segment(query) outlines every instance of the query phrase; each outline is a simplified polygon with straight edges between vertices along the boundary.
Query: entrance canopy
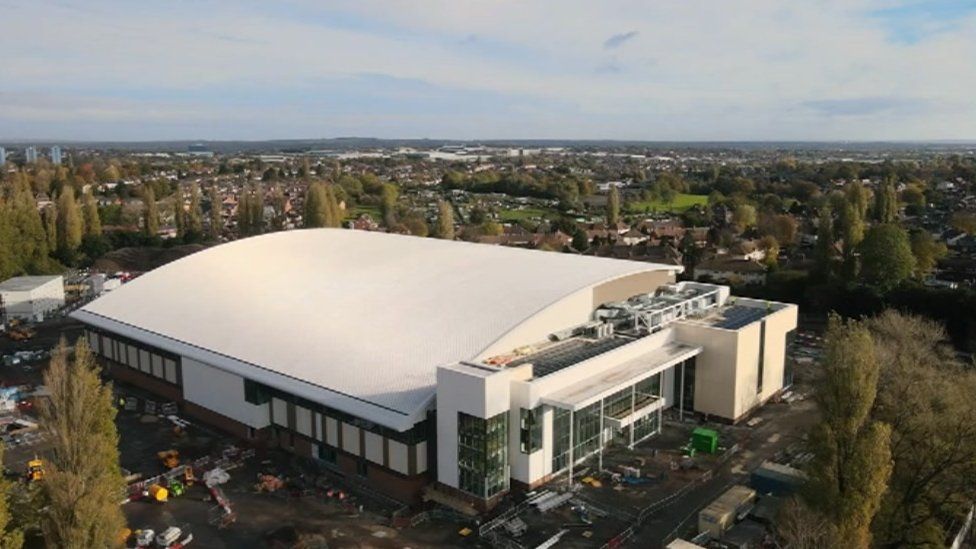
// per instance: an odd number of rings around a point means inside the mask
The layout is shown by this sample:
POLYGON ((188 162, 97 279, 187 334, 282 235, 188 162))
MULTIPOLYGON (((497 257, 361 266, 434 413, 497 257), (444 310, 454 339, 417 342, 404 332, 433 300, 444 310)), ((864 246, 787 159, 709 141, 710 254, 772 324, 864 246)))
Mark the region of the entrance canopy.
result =
POLYGON ((580 380, 543 397, 542 402, 552 406, 573 411, 577 411, 642 381, 701 353, 702 347, 694 346, 671 342, 597 374, 580 380))

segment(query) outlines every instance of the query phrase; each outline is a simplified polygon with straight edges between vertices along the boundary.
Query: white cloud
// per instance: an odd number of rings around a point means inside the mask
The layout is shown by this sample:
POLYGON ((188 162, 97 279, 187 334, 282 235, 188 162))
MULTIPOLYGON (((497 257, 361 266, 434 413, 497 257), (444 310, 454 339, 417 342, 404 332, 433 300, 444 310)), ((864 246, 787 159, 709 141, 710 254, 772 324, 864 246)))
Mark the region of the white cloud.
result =
POLYGON ((272 4, 235 2, 131 4, 94 1, 74 4, 35 3, 5 7, 0 26, 0 48, 3 52, 0 91, 21 96, 19 106, 0 107, 0 139, 34 135, 6 135, 5 127, 29 133, 35 120, 50 137, 60 115, 69 134, 87 120, 107 133, 127 116, 146 116, 145 138, 174 137, 181 128, 214 133, 194 137, 279 136, 329 136, 340 126, 343 134, 463 137, 533 137, 657 139, 907 139, 976 138, 976 105, 969 99, 976 84, 976 20, 972 12, 931 36, 909 43, 895 41, 869 12, 889 4, 879 0, 618 2, 484 0, 395 3, 377 0, 338 0, 327 4, 299 0, 272 4), (417 113, 411 97, 396 97, 398 79, 423 82, 440 95, 457 97, 469 110, 438 113, 434 106, 417 113), (387 75, 392 91, 351 87, 361 74, 387 75), (385 118, 338 92, 348 79, 351 89, 376 98, 365 106, 385 111, 385 118), (237 90, 254 104, 234 107, 221 100, 222 90, 237 90), (322 110, 308 113, 289 98, 309 95, 322 110), (484 94, 494 98, 492 112, 484 111, 484 94), (50 105, 49 96, 64 102, 50 105))

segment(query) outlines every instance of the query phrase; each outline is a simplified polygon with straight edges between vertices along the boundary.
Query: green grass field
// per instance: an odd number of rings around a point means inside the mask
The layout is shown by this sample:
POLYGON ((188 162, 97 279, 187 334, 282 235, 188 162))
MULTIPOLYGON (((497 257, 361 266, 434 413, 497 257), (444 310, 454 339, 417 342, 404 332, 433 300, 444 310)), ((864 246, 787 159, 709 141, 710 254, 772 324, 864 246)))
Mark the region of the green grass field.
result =
POLYGON ((510 209, 499 212, 499 217, 502 222, 516 222, 531 218, 541 218, 552 214, 553 213, 549 210, 531 207, 529 207, 522 209, 510 209))
POLYGON ((363 213, 369 214, 375 222, 380 222, 382 218, 379 208, 377 206, 367 205, 358 205, 346 212, 346 219, 349 220, 358 218, 363 213))
POLYGON ((662 200, 626 202, 626 211, 631 212, 660 211, 669 211, 682 212, 696 205, 707 205, 708 199, 708 195, 701 195, 678 193, 671 204, 665 204, 662 200))

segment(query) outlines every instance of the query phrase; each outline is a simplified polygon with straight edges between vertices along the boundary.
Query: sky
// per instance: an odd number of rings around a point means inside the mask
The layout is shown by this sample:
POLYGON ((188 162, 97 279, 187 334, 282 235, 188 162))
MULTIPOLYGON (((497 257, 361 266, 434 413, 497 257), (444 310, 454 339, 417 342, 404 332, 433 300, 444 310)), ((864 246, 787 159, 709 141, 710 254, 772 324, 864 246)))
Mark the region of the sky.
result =
POLYGON ((0 0, 0 140, 68 140, 265 139, 359 137, 471 139, 769 140, 976 140, 976 0, 554 0, 275 0, 60 1, 0 0))

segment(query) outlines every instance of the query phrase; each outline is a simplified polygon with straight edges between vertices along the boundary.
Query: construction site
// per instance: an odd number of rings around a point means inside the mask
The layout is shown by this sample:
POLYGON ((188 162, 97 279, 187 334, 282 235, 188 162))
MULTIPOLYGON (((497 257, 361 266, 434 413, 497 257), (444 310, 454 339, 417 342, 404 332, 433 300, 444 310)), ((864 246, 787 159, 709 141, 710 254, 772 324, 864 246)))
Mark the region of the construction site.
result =
MULTIPOLYGON (((434 502, 410 507, 363 484, 359 479, 292 453, 251 444, 215 429, 183 419, 173 405, 142 389, 116 382, 120 459, 129 484, 122 506, 132 533, 127 547, 179 547, 184 544, 218 548, 309 547, 565 547, 664 546, 676 539, 692 540, 703 533, 700 516, 735 485, 756 485, 756 471, 773 463, 793 464, 801 455, 802 434, 814 417, 812 402, 801 399, 803 367, 798 370, 797 389, 740 425, 702 424, 700 418, 666 417, 663 432, 632 448, 615 444, 575 468, 571 482, 565 474, 532 491, 514 493, 489 514, 473 516, 434 502)), ((39 350, 24 351, 25 343, 5 338, 1 346, 6 357, 20 353, 23 361, 3 367, 3 436, 7 449, 5 463, 8 472, 26 482, 43 482, 44 457, 49 448, 32 410, 45 391, 39 385, 47 354, 39 350)), ((764 484, 735 511, 748 524, 760 523, 752 517, 781 502, 764 484)), ((817 359, 815 336, 800 335, 801 344, 791 350, 792 359, 809 368, 817 359)), ((75 329, 63 323, 37 326, 41 339, 52 340, 49 330, 75 329)), ((734 516, 726 528, 733 536, 746 529, 733 530, 734 516)))
MULTIPOLYGON (((572 547, 665 546, 673 542, 712 544, 750 532, 765 533, 775 500, 755 483, 756 470, 796 481, 803 435, 816 416, 803 379, 819 357, 818 336, 797 331, 797 306, 732 296, 727 286, 674 280, 681 267, 588 258, 399 236, 324 229, 258 237, 211 248, 138 277, 64 314, 51 314, 2 339, 4 398, 9 436, 5 467, 25 482, 43 482, 48 445, 34 410, 46 394, 40 379, 58 337, 83 337, 113 388, 126 490, 118 495, 129 526, 127 546, 179 548, 191 544, 209 547, 572 547), (228 281, 215 266, 252 255, 293 257, 313 244, 324 252, 300 270, 268 272, 261 282, 275 292, 227 294, 228 281), (433 287, 429 281, 449 279, 461 257, 477 279, 433 287), (349 316, 319 303, 356 303, 361 314, 349 316), (404 310, 429 311, 425 322, 404 323, 404 310), (501 276, 488 268, 502 260, 522 266, 501 276), (362 338, 379 326, 397 326, 386 339, 362 338), (387 257, 387 269, 379 272, 361 257, 387 257), (396 288, 389 285, 390 270, 403 270, 396 288), (251 321, 246 311, 265 311, 261 324, 251 321), (753 508, 765 510, 766 524, 750 516, 753 508), (716 525, 699 516, 713 505, 716 525)), ((241 273, 237 285, 254 284, 253 273, 241 273)))

